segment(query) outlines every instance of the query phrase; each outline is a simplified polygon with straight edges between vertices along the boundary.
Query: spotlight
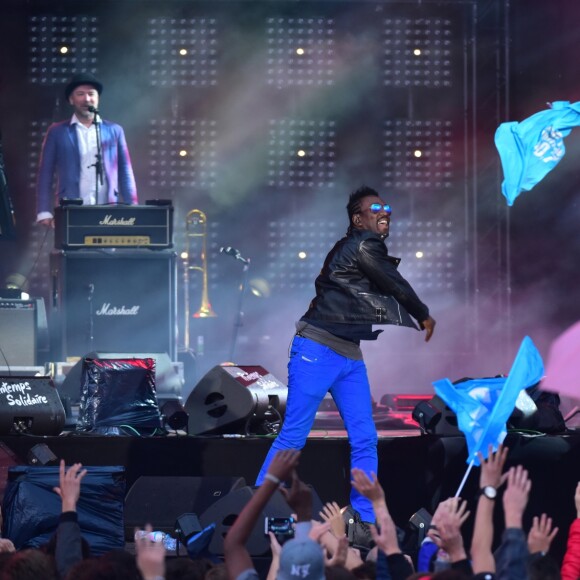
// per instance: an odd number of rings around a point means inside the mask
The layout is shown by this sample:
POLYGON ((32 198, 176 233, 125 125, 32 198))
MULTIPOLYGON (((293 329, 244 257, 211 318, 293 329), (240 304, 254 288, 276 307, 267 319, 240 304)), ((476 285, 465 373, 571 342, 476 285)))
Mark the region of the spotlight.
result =
POLYGON ((416 405, 412 413, 413 420, 417 422, 424 433, 433 433, 437 424, 441 418, 441 409, 434 405, 432 400, 430 401, 423 401, 416 405))
POLYGON ((160 410, 162 421, 165 428, 169 427, 173 431, 183 430, 187 431, 189 416, 179 401, 175 400, 167 400, 162 406, 160 410))
POLYGON ((252 294, 258 298, 268 298, 271 293, 271 289, 269 283, 265 279, 261 278, 254 278, 249 281, 249 286, 252 294))

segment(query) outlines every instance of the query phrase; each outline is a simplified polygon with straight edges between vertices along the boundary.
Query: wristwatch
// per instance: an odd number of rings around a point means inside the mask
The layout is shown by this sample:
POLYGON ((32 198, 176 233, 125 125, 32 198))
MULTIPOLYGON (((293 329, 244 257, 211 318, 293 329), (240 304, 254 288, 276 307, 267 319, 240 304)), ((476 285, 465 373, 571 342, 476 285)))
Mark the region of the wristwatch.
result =
POLYGON ((480 494, 491 500, 495 500, 497 496, 497 489, 492 486, 485 486, 480 490, 480 494))

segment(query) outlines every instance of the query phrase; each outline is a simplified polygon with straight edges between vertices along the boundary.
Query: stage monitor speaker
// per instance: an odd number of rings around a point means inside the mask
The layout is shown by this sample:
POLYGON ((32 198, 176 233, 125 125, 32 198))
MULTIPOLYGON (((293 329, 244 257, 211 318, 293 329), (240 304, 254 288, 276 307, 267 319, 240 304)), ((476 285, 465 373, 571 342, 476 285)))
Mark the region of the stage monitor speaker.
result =
POLYGON ((72 357, 79 357, 90 351, 117 352, 167 352, 172 361, 176 359, 176 273, 174 252, 156 252, 149 250, 100 249, 95 250, 58 251, 51 254, 51 269, 53 289, 52 307, 56 325, 62 360, 72 357))
POLYGON ((252 419, 265 419, 273 410, 280 423, 285 412, 287 396, 287 387, 261 366, 233 366, 223 365, 212 368, 193 389, 186 402, 185 409, 189 416, 189 435, 216 433, 242 433, 252 419))
POLYGON ((141 476, 135 482, 129 491, 125 499, 125 532, 127 541, 133 539, 135 527, 141 527, 146 523, 151 523, 154 529, 174 535, 175 531, 175 524, 179 517, 186 513, 194 513, 198 515, 206 511, 212 504, 233 491, 243 487, 246 483, 243 477, 217 476, 204 477, 182 476, 141 476))
MULTIPOLYGON (((253 487, 243 487, 233 491, 209 507, 200 517, 200 521, 203 528, 215 522, 216 527, 209 548, 209 552, 214 555, 223 555, 223 542, 227 533, 241 511, 252 497, 255 491, 253 487)), ((283 494, 278 489, 260 514, 247 542, 246 547, 251 556, 262 556, 268 554, 270 549, 270 539, 264 532, 265 517, 287 518, 292 516, 292 511, 283 494)), ((312 492, 313 514, 318 514, 322 509, 322 503, 314 488, 312 492)))
POLYGON ((22 300, 0 299, 0 362, 10 367, 21 366, 35 366, 37 362, 37 300, 22 300))
POLYGON ((65 412, 58 393, 50 377, 32 377, 2 376, 0 380, 0 435, 17 434, 40 435, 44 436, 61 434, 65 421, 65 412))
POLYGON ((157 396, 158 400, 163 399, 178 398, 181 394, 183 383, 183 379, 176 371, 172 362, 167 353, 103 352, 90 352, 85 354, 81 358, 69 371, 66 375, 64 380, 58 389, 61 397, 68 397, 72 403, 80 401, 80 396, 82 376, 82 368, 83 360, 87 358, 92 359, 128 359, 135 358, 140 359, 153 358, 156 364, 155 371, 155 379, 157 396))

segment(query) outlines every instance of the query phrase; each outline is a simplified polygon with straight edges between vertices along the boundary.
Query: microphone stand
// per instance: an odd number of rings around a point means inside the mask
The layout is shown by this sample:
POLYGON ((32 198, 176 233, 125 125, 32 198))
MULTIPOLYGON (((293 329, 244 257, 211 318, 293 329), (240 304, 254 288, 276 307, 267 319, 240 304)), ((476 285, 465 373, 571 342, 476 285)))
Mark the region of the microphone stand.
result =
POLYGON ((234 358, 237 342, 239 329, 243 324, 243 301, 247 285, 250 263, 250 259, 245 259, 242 272, 242 278, 239 291, 238 300, 238 305, 236 321, 235 320, 229 356, 228 360, 235 363, 234 358))
POLYGON ((102 155, 101 123, 97 122, 97 119, 100 114, 97 110, 94 111, 93 124, 95 125, 96 133, 97 149, 96 160, 93 166, 95 167, 96 175, 96 181, 95 204, 99 206, 99 184, 103 187, 104 182, 102 155))
POLYGON ((94 311, 93 304, 94 288, 94 284, 90 283, 88 287, 88 296, 89 322, 89 346, 88 351, 93 353, 94 349, 94 311))

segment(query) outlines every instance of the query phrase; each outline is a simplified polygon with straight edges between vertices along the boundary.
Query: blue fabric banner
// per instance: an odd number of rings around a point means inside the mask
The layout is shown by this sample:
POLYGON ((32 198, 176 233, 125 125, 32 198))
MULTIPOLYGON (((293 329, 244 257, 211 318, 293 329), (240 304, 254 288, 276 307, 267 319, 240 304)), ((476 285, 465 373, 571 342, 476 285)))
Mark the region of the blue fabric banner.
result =
POLYGON ((456 414, 459 428, 465 435, 468 448, 467 464, 473 461, 475 465, 479 465, 477 454, 479 450, 486 459, 488 455, 488 446, 492 443, 494 452, 506 436, 506 422, 513 411, 520 391, 538 383, 544 375, 544 367, 542 359, 531 338, 525 336, 507 377, 476 379, 465 381, 454 385, 446 378, 433 383, 435 391, 456 414))
POLYGON ((500 156, 504 177, 502 185, 502 193, 511 207, 522 191, 529 191, 540 181, 558 164, 565 154, 564 138, 570 134, 572 128, 580 125, 580 102, 557 101, 552 103, 550 109, 537 113, 521 122, 509 122, 499 125, 495 135, 495 144, 500 156))

